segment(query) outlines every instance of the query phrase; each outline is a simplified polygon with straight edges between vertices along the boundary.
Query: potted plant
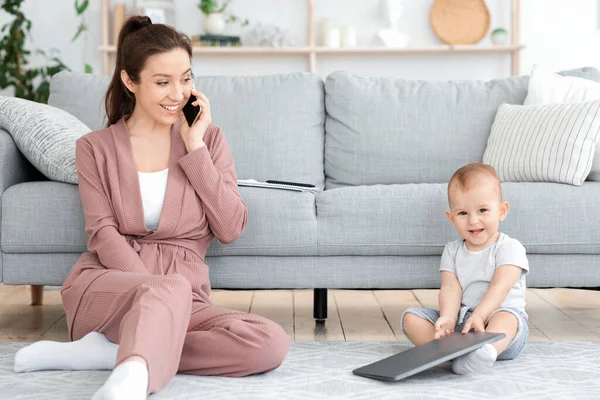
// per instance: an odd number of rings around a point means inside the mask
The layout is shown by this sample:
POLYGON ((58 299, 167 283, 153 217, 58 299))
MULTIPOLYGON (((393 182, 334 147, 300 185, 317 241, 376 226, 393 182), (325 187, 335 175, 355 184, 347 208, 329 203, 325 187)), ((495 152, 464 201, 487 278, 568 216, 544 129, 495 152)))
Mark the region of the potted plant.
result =
MULTIPOLYGON (((4 0, 0 7, 4 12, 14 18, 2 26, 1 30, 2 34, 0 38, 0 89, 13 88, 15 97, 21 98, 45 104, 48 101, 51 77, 58 72, 70 69, 59 59, 57 50, 53 49, 48 53, 41 50, 35 50, 35 54, 43 55, 49 65, 31 68, 29 58, 32 53, 26 46, 26 41, 31 33, 32 22, 28 19, 21 9, 24 0, 4 0)), ((74 0, 77 15, 82 17, 88 6, 89 0, 74 0)), ((75 35, 72 40, 73 43, 88 28, 82 20, 75 35)), ((85 64, 85 73, 92 73, 92 68, 89 64, 85 64)))
POLYGON ((29 67, 29 58, 31 51, 26 48, 26 40, 31 31, 31 22, 20 9, 24 0, 5 0, 0 8, 15 19, 2 25, 2 36, 0 40, 0 89, 14 88, 14 96, 41 103, 47 103, 49 95, 50 80, 53 74, 69 68, 55 55, 47 55, 43 50, 37 50, 36 54, 42 54, 51 65, 35 68, 29 67))
POLYGON ((204 15, 204 28, 207 33, 213 35, 219 35, 224 32, 226 24, 234 22, 241 21, 241 26, 245 26, 249 23, 248 19, 243 19, 243 20, 227 11, 227 8, 232 0, 225 0, 221 2, 218 0, 201 0, 198 5, 199 8, 204 15))

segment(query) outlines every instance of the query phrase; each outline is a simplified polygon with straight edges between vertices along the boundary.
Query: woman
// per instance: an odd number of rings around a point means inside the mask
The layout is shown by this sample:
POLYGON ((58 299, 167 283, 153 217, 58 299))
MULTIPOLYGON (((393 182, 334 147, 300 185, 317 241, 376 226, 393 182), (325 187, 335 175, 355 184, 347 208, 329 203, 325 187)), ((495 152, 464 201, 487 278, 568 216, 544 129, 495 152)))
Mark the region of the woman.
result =
POLYGON ((290 347, 287 335, 277 324, 261 317, 214 306, 209 299, 210 284, 204 256, 214 235, 223 243, 231 243, 239 237, 246 223, 246 207, 238 192, 233 160, 222 131, 211 124, 210 103, 203 94, 194 90, 190 66, 192 51, 190 40, 166 25, 154 24, 146 17, 130 17, 119 34, 115 72, 106 95, 108 128, 85 135, 76 142, 76 156, 80 191, 89 239, 87 252, 81 256, 65 281, 61 292, 72 343, 39 342, 20 350, 15 359, 15 371, 47 369, 109 369, 116 366, 104 386, 95 393, 94 399, 142 399, 161 388, 178 372, 187 374, 241 376, 273 370, 280 365, 290 347), (193 125, 189 127, 181 110, 192 94, 202 111, 193 125))

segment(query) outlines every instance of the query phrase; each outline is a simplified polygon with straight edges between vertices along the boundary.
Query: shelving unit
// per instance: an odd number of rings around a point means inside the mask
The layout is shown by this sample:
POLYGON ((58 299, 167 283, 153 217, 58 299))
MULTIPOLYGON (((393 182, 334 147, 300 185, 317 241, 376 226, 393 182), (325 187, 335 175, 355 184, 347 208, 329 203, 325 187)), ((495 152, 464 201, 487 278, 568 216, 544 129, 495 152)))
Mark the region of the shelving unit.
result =
MULTIPOLYGON (((520 5, 520 0, 511 0, 511 43, 507 45, 439 45, 424 47, 412 47, 400 48, 378 47, 334 48, 321 47, 316 45, 314 13, 314 0, 307 0, 308 10, 308 46, 300 47, 275 48, 265 47, 202 47, 194 46, 193 54, 242 56, 247 55, 276 56, 287 56, 302 55, 307 57, 307 72, 315 72, 316 68, 317 55, 394 55, 443 54, 466 53, 511 53, 511 73, 516 76, 519 72, 519 63, 520 51, 524 46, 519 43, 520 5)), ((99 49, 103 55, 103 73, 109 75, 111 71, 111 60, 117 48, 109 43, 110 0, 101 0, 102 43, 99 49)))

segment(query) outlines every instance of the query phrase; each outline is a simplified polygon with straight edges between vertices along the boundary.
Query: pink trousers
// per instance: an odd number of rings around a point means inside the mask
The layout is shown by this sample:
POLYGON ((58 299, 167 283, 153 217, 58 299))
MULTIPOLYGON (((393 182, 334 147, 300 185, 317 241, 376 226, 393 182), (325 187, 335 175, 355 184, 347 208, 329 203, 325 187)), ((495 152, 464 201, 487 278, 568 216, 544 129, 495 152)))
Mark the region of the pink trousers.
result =
POLYGON ((76 311, 71 334, 74 341, 93 331, 101 332, 111 341, 119 344, 117 364, 132 356, 140 356, 147 362, 149 371, 149 393, 159 390, 177 373, 203 375, 243 376, 273 370, 281 364, 289 349, 289 339, 281 327, 268 319, 255 315, 222 308, 213 305, 208 298, 193 291, 188 279, 179 274, 161 275, 128 273, 117 271, 108 271, 93 281, 86 290, 76 311))

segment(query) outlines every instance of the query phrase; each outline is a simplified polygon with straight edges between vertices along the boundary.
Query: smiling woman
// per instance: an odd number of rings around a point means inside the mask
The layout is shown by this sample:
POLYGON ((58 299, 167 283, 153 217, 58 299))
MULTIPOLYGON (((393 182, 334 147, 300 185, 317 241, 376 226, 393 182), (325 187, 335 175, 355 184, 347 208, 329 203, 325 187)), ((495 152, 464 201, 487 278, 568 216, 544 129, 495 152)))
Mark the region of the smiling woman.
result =
MULTIPOLYGON (((180 104, 185 93, 189 95, 192 84, 190 61, 192 54, 192 48, 191 41, 184 35, 165 25, 159 24, 152 24, 148 17, 133 17, 124 24, 119 36, 115 70, 108 89, 105 102, 108 119, 107 126, 114 124, 124 116, 133 113, 138 101, 145 112, 155 113, 159 110, 153 109, 161 104, 155 104, 149 109, 150 104, 158 100, 167 100, 168 95, 176 97, 177 102, 170 100, 172 104, 180 104), (171 81, 180 85, 167 85, 171 81), (161 95, 163 99, 156 98, 161 95)), ((177 118, 171 118, 163 123, 170 125, 174 123, 177 118)))
POLYGON ((64 282, 61 292, 69 333, 74 342, 61 344, 44 341, 22 348, 15 357, 15 372, 49 369, 115 369, 93 399, 142 399, 161 388, 178 372, 200 375, 243 376, 272 370, 279 367, 290 346, 287 335, 281 327, 263 317, 216 307, 211 303, 209 273, 203 258, 213 237, 230 244, 242 234, 247 220, 247 209, 238 191, 234 162, 222 130, 211 124, 210 103, 204 94, 194 90, 190 66, 191 44, 186 36, 165 25, 153 24, 148 17, 133 16, 125 23, 119 35, 116 67, 106 97, 108 128, 82 136, 76 143, 76 162, 89 251, 82 254, 64 282), (202 110, 190 127, 181 109, 193 94, 196 99, 191 103, 202 110))

